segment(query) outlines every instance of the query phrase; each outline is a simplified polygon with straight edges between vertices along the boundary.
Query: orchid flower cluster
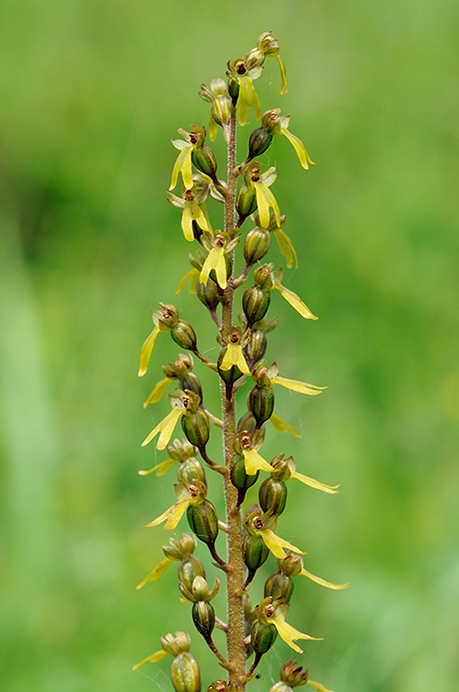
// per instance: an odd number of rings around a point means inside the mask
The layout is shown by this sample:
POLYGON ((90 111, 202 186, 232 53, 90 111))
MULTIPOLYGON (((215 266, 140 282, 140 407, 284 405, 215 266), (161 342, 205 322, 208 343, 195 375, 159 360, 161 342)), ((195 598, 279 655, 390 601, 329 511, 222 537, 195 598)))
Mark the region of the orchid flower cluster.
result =
MULTIPOLYGON (((162 547, 164 557, 136 588, 158 580, 173 562, 177 563, 180 599, 191 606, 193 623, 225 673, 225 680, 216 675, 207 688, 208 692, 242 692, 253 678, 262 657, 272 648, 278 636, 298 654, 304 653, 296 641, 319 639, 295 628, 287 619, 296 577, 303 576, 329 589, 344 589, 348 584, 334 584, 310 573, 303 564, 304 551, 283 538, 282 515, 287 504, 289 483, 295 480, 329 495, 338 492, 338 486, 329 486, 302 473, 292 456, 280 453, 268 461, 263 454, 264 439, 270 425, 279 433, 300 434, 274 411, 276 385, 307 396, 317 396, 326 388, 291 379, 277 365, 266 360, 267 334, 277 326, 277 318, 267 319, 272 291, 276 289, 301 318, 313 321, 317 319, 298 295, 283 284, 283 269, 264 261, 274 235, 288 270, 298 263, 296 251, 284 228, 286 221, 272 190, 278 174, 274 166, 265 169, 256 159, 269 149, 275 135, 284 135, 292 145, 304 170, 313 164, 301 140, 289 131, 289 117, 281 116, 278 107, 263 113, 254 83, 264 71, 266 59, 272 57, 280 64, 281 94, 287 92, 286 71, 279 53, 279 44, 270 31, 263 33, 249 54, 228 62, 226 77, 201 86, 200 97, 210 104, 209 140, 213 141, 221 127, 228 154, 227 180, 219 178, 216 156, 206 141, 206 128, 194 125, 187 131, 179 129, 180 138, 171 141, 179 153, 173 168, 167 200, 181 211, 181 227, 185 241, 195 245, 194 254, 189 255, 191 269, 179 284, 177 294, 189 283, 189 289, 204 306, 217 327, 218 356, 214 362, 200 352, 195 328, 181 317, 175 305, 163 303, 151 313, 154 327, 141 348, 139 376, 146 375, 157 336, 168 332, 181 351, 175 361, 162 366, 164 377, 154 386, 143 406, 155 405, 171 386, 169 413, 146 436, 143 447, 155 440, 157 450, 166 451, 168 457, 139 474, 161 476, 173 467, 177 472, 174 503, 146 525, 173 531, 187 519, 189 530, 162 547), (222 582, 215 576, 212 586, 201 559, 195 553, 199 541, 207 546, 215 568, 226 582, 227 618, 218 618, 212 602, 222 582), (208 410, 195 365, 213 370, 223 406, 221 419, 208 410), (262 564, 275 558, 278 565, 264 583, 264 599, 254 606, 250 600, 250 588, 262 564), (221 476, 226 510, 224 522, 208 497, 207 474, 213 471, 221 476), (236 131, 248 122, 249 110, 260 123, 249 135, 247 157, 237 164, 236 131), (211 435, 220 434, 223 439, 223 460, 210 459, 207 446, 211 435), (222 208, 224 223, 214 228, 206 203, 222 208), (246 493, 258 483, 258 503, 247 506, 246 493), (247 405, 236 415, 236 401, 245 387, 247 405), (236 273, 237 248, 242 247, 243 271, 236 273), (184 438, 172 439, 179 420, 184 438), (243 309, 236 324, 232 311, 243 309), (226 548, 224 552, 221 534, 226 534, 226 548), (237 289, 243 289, 236 303, 237 289), (174 192, 181 182, 180 195, 174 192)), ((161 648, 133 668, 172 655, 171 679, 175 692, 202 692, 200 667, 191 652, 190 634, 181 631, 161 637, 161 648)), ((307 684, 326 692, 326 687, 310 679, 308 672, 291 659, 282 666, 279 682, 269 692, 289 692, 293 687, 307 684)))

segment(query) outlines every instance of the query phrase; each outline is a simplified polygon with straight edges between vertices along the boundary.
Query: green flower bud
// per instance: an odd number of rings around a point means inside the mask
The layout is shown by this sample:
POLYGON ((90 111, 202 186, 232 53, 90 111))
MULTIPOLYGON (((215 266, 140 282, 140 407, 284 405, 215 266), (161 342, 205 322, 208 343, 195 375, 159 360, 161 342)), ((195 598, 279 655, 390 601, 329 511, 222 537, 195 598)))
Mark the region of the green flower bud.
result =
POLYGON ((198 280, 196 287, 196 293, 200 301, 210 310, 215 309, 219 303, 219 296, 217 284, 209 277, 207 284, 203 283, 198 280))
POLYGON ((281 481, 277 481, 270 477, 269 476, 261 485, 259 489, 259 503, 264 512, 270 511, 278 516, 284 511, 287 497, 287 486, 281 481))
POLYGON ((260 426, 271 417, 274 409, 274 394, 271 388, 267 389, 256 386, 248 393, 248 407, 253 414, 257 422, 257 425, 260 426))
POLYGON ((273 601, 278 599, 285 603, 289 603, 293 592, 294 586, 293 580, 281 572, 280 571, 273 574, 266 580, 264 588, 264 596, 267 597, 271 596, 273 601))
POLYGON ((197 394, 202 402, 202 387, 200 381, 194 373, 190 372, 180 378, 179 385, 182 391, 190 390, 197 394))
POLYGON ((207 499, 202 504, 195 506, 190 504, 187 510, 187 518, 191 529, 198 539, 210 546, 214 544, 218 534, 218 517, 215 508, 207 499))
POLYGON ((259 475, 259 471, 254 475, 248 475, 245 470, 245 461, 243 456, 237 454, 233 459, 231 469, 231 480, 233 484, 238 490, 238 499, 237 506, 240 506, 244 500, 248 488, 255 484, 259 475))
POLYGON ((290 687, 285 683, 281 681, 280 681, 276 683, 269 689, 269 691, 267 692, 292 692, 292 688, 290 687))
POLYGON ((193 581, 198 576, 206 578, 205 569, 200 559, 193 555, 189 555, 181 561, 178 567, 178 574, 179 580, 190 592, 192 589, 193 581))
POLYGON ((182 534, 182 539, 179 541, 174 538, 169 538, 169 546, 162 546, 162 550, 166 557, 180 561, 193 553, 197 544, 195 537, 191 534, 182 534))
POLYGON ((165 637, 160 638, 162 649, 167 653, 175 657, 180 655, 182 653, 189 651, 191 644, 190 638, 187 632, 179 632, 181 631, 175 633, 175 637, 170 633, 166 634, 165 637))
POLYGON ((267 290, 266 293, 256 286, 251 286, 244 292, 242 302, 244 313, 247 319, 248 326, 251 327, 256 322, 262 319, 265 315, 268 309, 270 302, 270 294, 267 290))
POLYGON ((197 344, 197 338, 194 330, 190 324, 182 320, 179 320, 175 327, 171 331, 171 335, 174 341, 182 348, 188 350, 195 351, 197 344))
POLYGON ((206 478, 205 471, 201 463, 196 458, 190 458, 183 462, 180 466, 177 473, 177 478, 178 482, 186 486, 188 486, 196 483, 196 481, 200 481, 206 484, 206 478))
POLYGON ((269 551, 263 539, 260 535, 256 535, 246 534, 244 538, 243 545, 244 562, 247 567, 250 575, 254 574, 266 561, 269 555, 269 551))
POLYGON ((242 219, 244 219, 254 212, 257 207, 256 195, 256 191, 254 186, 243 185, 238 192, 236 202, 236 208, 239 215, 242 219))
POLYGON ((284 558, 279 560, 279 568, 282 573, 289 577, 294 577, 300 575, 302 571, 303 567, 303 561, 301 556, 290 553, 284 558))
POLYGON ((213 606, 209 603, 205 601, 198 601, 193 604, 192 613, 193 621, 199 633, 206 639, 210 639, 215 625, 215 614, 213 606))
POLYGON ((273 135, 268 132, 262 127, 257 127, 251 134, 249 140, 249 151, 247 159, 247 162, 257 157, 262 154, 268 149, 271 144, 273 137, 273 135))
POLYGON ((199 409, 190 413, 185 412, 181 419, 182 429, 190 443, 195 446, 200 450, 204 448, 208 441, 210 433, 210 426, 207 414, 199 409))
POLYGON ((175 363, 168 363, 165 367, 163 364, 162 368, 165 375, 171 379, 178 379, 184 376, 192 370, 194 363, 192 356, 189 354, 179 354, 179 356, 175 363))
POLYGON ((246 432, 253 432, 257 426, 256 425, 256 421, 252 413, 248 410, 239 420, 237 426, 237 433, 246 432))
POLYGON ((208 686, 207 691, 208 692, 227 692, 228 688, 227 683, 222 680, 218 680, 213 682, 208 686))
POLYGON ((254 272, 254 278, 256 285, 264 291, 268 291, 272 289, 274 285, 272 274, 273 264, 270 263, 257 267, 254 272))
POLYGON ((201 679, 199 666, 195 658, 189 652, 185 652, 178 655, 173 661, 171 667, 171 679, 175 692, 201 692, 201 679))
POLYGON ((211 148, 205 145, 201 148, 197 149, 193 149, 191 157, 193 163, 199 170, 213 179, 216 177, 217 163, 214 153, 211 148))
POLYGON ((247 234, 244 244, 244 256, 247 264, 251 265, 263 258, 265 256, 269 249, 271 241, 271 234, 265 229, 258 227, 256 227, 247 234))
POLYGON ((267 340, 264 331, 260 329, 251 330, 250 340, 243 350, 249 369, 251 369, 255 363, 262 359, 265 354, 267 347, 267 340))
POLYGON ((257 620, 253 625, 251 637, 251 644, 256 654, 261 655, 265 654, 273 645, 277 637, 277 630, 274 624, 264 624, 257 620))
POLYGON ((282 666, 280 674, 281 680, 291 688, 305 685, 308 681, 309 677, 308 674, 308 670, 303 668, 297 664, 295 660, 291 659, 282 666))

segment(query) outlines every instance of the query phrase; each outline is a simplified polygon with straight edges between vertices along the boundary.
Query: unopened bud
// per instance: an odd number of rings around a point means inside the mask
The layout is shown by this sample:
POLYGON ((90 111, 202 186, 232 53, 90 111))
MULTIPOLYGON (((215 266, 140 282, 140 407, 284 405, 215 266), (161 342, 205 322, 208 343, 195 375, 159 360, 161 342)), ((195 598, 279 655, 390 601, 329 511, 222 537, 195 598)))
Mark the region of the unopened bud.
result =
POLYGON ((257 226, 250 231, 247 235, 244 244, 244 256, 247 264, 251 265, 263 258, 265 256, 269 249, 271 241, 271 234, 267 230, 257 226))
POLYGON ((217 285, 209 276, 209 278, 206 284, 198 280, 196 287, 196 292, 198 297, 201 302, 206 307, 211 310, 215 309, 219 302, 219 295, 217 285))
POLYGON ((308 670, 300 667, 294 659, 290 659, 281 668, 280 676, 282 681, 292 688, 304 685, 308 682, 309 677, 308 674, 308 670))
POLYGON ((264 331, 260 329, 252 330, 249 342, 243 350, 243 352, 250 369, 257 362, 262 359, 266 351, 267 345, 267 340, 264 331))
POLYGON ((277 637, 277 630, 274 624, 264 624, 257 620, 253 625, 251 636, 251 644, 256 654, 261 655, 265 654, 273 645, 277 637))
POLYGON ((189 505, 187 512, 187 518, 191 529, 198 539, 209 545, 214 545, 216 539, 218 534, 218 517, 214 506, 208 500, 204 500, 203 504, 195 505, 189 505))
POLYGON ((243 185, 240 189, 237 196, 236 203, 236 208, 239 215, 242 219, 244 219, 254 212, 257 207, 256 195, 256 191, 254 186, 252 184, 249 188, 247 185, 243 185))
POLYGON ((210 639, 215 625, 215 614, 213 606, 209 603, 205 601, 198 601, 193 604, 192 613, 193 622, 201 635, 206 639, 210 639))
POLYGON ((196 483, 196 481, 200 481, 206 484, 206 478, 205 471, 201 463, 196 458, 191 458, 181 463, 177 473, 177 478, 178 482, 186 486, 196 483))
POLYGON ((262 566, 269 556, 269 551, 263 539, 260 535, 256 535, 246 534, 243 543, 243 548, 244 562, 248 569, 249 574, 253 574, 262 566))
POLYGON ((216 177, 217 163, 214 153, 211 148, 206 145, 198 149, 193 149, 191 157, 193 163, 199 170, 213 179, 216 177))
POLYGON ((293 592, 294 586, 293 580, 281 572, 277 572, 269 576, 265 583, 264 590, 264 596, 267 597, 271 596, 273 601, 278 600, 278 599, 285 603, 289 603, 293 592))
POLYGON ((257 422, 257 425, 260 426, 271 417, 272 413, 273 413, 275 400, 272 388, 267 389, 256 386, 249 392, 248 399, 248 407, 254 416, 257 422))
POLYGON ((190 591, 192 590, 192 586, 195 578, 198 576, 205 578, 205 569, 200 559, 193 555, 189 555, 180 562, 178 570, 179 581, 190 591))
POLYGON ((197 338, 193 327, 188 323, 182 320, 179 320, 176 326, 171 331, 171 335, 174 341, 182 348, 188 350, 195 351, 197 344, 197 338))
POLYGON ((183 391, 189 390, 192 391, 198 395, 202 402, 202 387, 200 381, 196 375, 191 372, 189 372, 180 378, 179 385, 180 389, 183 391))
POLYGON ((268 132, 262 127, 257 127, 251 134, 249 140, 249 151, 247 161, 250 161, 255 158, 264 153, 268 149, 271 144, 273 137, 273 135, 268 132))
POLYGON ((175 638, 170 632, 160 639, 162 648, 165 652, 173 656, 177 656, 184 652, 188 652, 190 648, 191 642, 190 638, 187 632, 179 632, 181 631, 175 633, 175 638))
POLYGON ((264 512, 270 511, 278 516, 284 511, 287 498, 287 488, 284 482, 274 480, 273 478, 268 477, 261 485, 259 489, 259 499, 260 505, 264 512))
POLYGON ((289 577, 293 577, 297 576, 302 573, 303 565, 303 561, 300 555, 296 555, 290 552, 285 558, 279 560, 279 568, 282 573, 289 577))
POLYGON ((171 667, 171 679, 175 692, 201 692, 201 679, 199 666, 195 658, 189 652, 185 652, 178 655, 173 661, 171 667))
POLYGON ((196 411, 182 415, 181 420, 182 429, 190 443, 201 450, 204 448, 208 441, 210 433, 210 426, 207 414, 199 409, 196 411))
POLYGON ((244 313, 247 319, 247 323, 249 327, 252 327, 254 323, 262 319, 265 315, 268 309, 270 302, 270 295, 269 291, 264 292, 256 286, 251 286, 244 292, 242 302, 244 313))

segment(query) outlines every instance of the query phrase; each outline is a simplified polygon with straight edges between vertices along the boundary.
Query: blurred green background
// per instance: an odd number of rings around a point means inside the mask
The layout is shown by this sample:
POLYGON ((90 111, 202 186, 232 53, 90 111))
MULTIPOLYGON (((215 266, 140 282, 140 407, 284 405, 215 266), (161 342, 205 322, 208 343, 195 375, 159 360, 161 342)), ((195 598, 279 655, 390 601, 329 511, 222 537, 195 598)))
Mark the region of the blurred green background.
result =
MULTIPOLYGON (((192 627, 189 609, 178 602, 173 570, 138 593, 134 587, 161 558, 167 532, 142 527, 173 502, 173 471, 161 479, 136 475, 166 456, 139 444, 168 408, 167 399, 144 413, 141 403, 162 373, 160 364, 176 358, 180 349, 167 338, 159 338, 150 371, 142 381, 136 378, 139 348, 151 328, 149 312, 160 301, 175 302, 184 317, 198 326, 201 350, 216 356, 215 333, 203 307, 187 293, 174 297, 179 278, 188 270, 188 246, 179 227, 179 212, 164 201, 176 153, 169 141, 179 127, 208 123, 208 107, 196 96, 201 83, 224 75, 226 60, 248 52, 261 32, 272 28, 288 70, 289 93, 280 98, 277 63, 269 61, 257 85, 263 108, 281 107, 317 165, 304 173, 286 139, 278 137, 261 161, 280 170, 274 190, 300 258, 300 269, 287 271, 285 281, 321 318, 315 323, 304 321, 276 293, 270 314, 280 313, 282 327, 271 335, 268 358, 279 363, 283 375, 330 386, 319 399, 278 391, 277 412, 303 432, 301 440, 269 433, 264 449, 268 458, 282 450, 294 455, 302 471, 327 483, 342 483, 341 494, 332 497, 295 485, 279 533, 308 550, 307 569, 335 582, 351 581, 351 589, 333 593, 303 579, 297 584, 289 621, 325 641, 307 643, 299 662, 335 692, 456 692, 459 673, 458 428, 459 423, 457 170, 458 152, 457 3, 452 0, 388 0, 384 3, 286 0, 203 2, 139 0, 3 0, 0 6, 0 274, 1 632, 2 689, 12 692, 79 692, 168 690, 169 659, 131 673, 131 666, 157 649, 160 634, 187 628, 193 635, 193 650, 205 663, 204 686, 220 674, 192 627)), ((279 641, 250 688, 264 692, 278 679, 278 668, 293 652, 279 641)), ((200 368, 208 405, 218 414, 215 381, 200 368)), ((238 157, 242 162, 253 117, 241 136, 238 157)), ((214 432, 211 450, 218 456, 220 446, 214 432)), ((220 132, 214 151, 224 155, 220 132)), ((272 261, 283 260, 273 246, 272 261)))

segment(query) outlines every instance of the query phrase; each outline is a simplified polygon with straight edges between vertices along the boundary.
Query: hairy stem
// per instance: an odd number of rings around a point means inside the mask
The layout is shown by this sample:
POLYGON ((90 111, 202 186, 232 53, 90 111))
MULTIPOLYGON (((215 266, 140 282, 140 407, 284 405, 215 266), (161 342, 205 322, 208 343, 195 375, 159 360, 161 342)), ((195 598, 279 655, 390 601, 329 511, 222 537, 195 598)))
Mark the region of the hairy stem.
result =
MULTIPOLYGON (((244 643, 245 628, 242 595, 243 572, 244 568, 242 552, 242 532, 241 511, 237 505, 238 495, 229 474, 225 478, 225 500, 228 531, 227 535, 228 561, 232 568, 232 572, 227 574, 227 597, 228 619, 227 644, 228 659, 232 667, 229 671, 229 681, 235 691, 243 692, 245 688, 246 653, 244 643)), ((225 203, 225 231, 229 232, 235 227, 235 202, 237 173, 235 169, 236 151, 236 112, 231 117, 228 147, 228 191, 225 203)), ((236 433, 236 415, 234 389, 229 388, 231 398, 227 399, 227 389, 222 381, 221 388, 223 419, 223 434, 225 465, 229 471, 234 452, 233 444, 236 433)), ((231 277, 225 290, 225 300, 222 305, 222 330, 227 333, 232 326, 233 300, 234 289, 232 279, 234 263, 234 253, 233 251, 231 277)))

